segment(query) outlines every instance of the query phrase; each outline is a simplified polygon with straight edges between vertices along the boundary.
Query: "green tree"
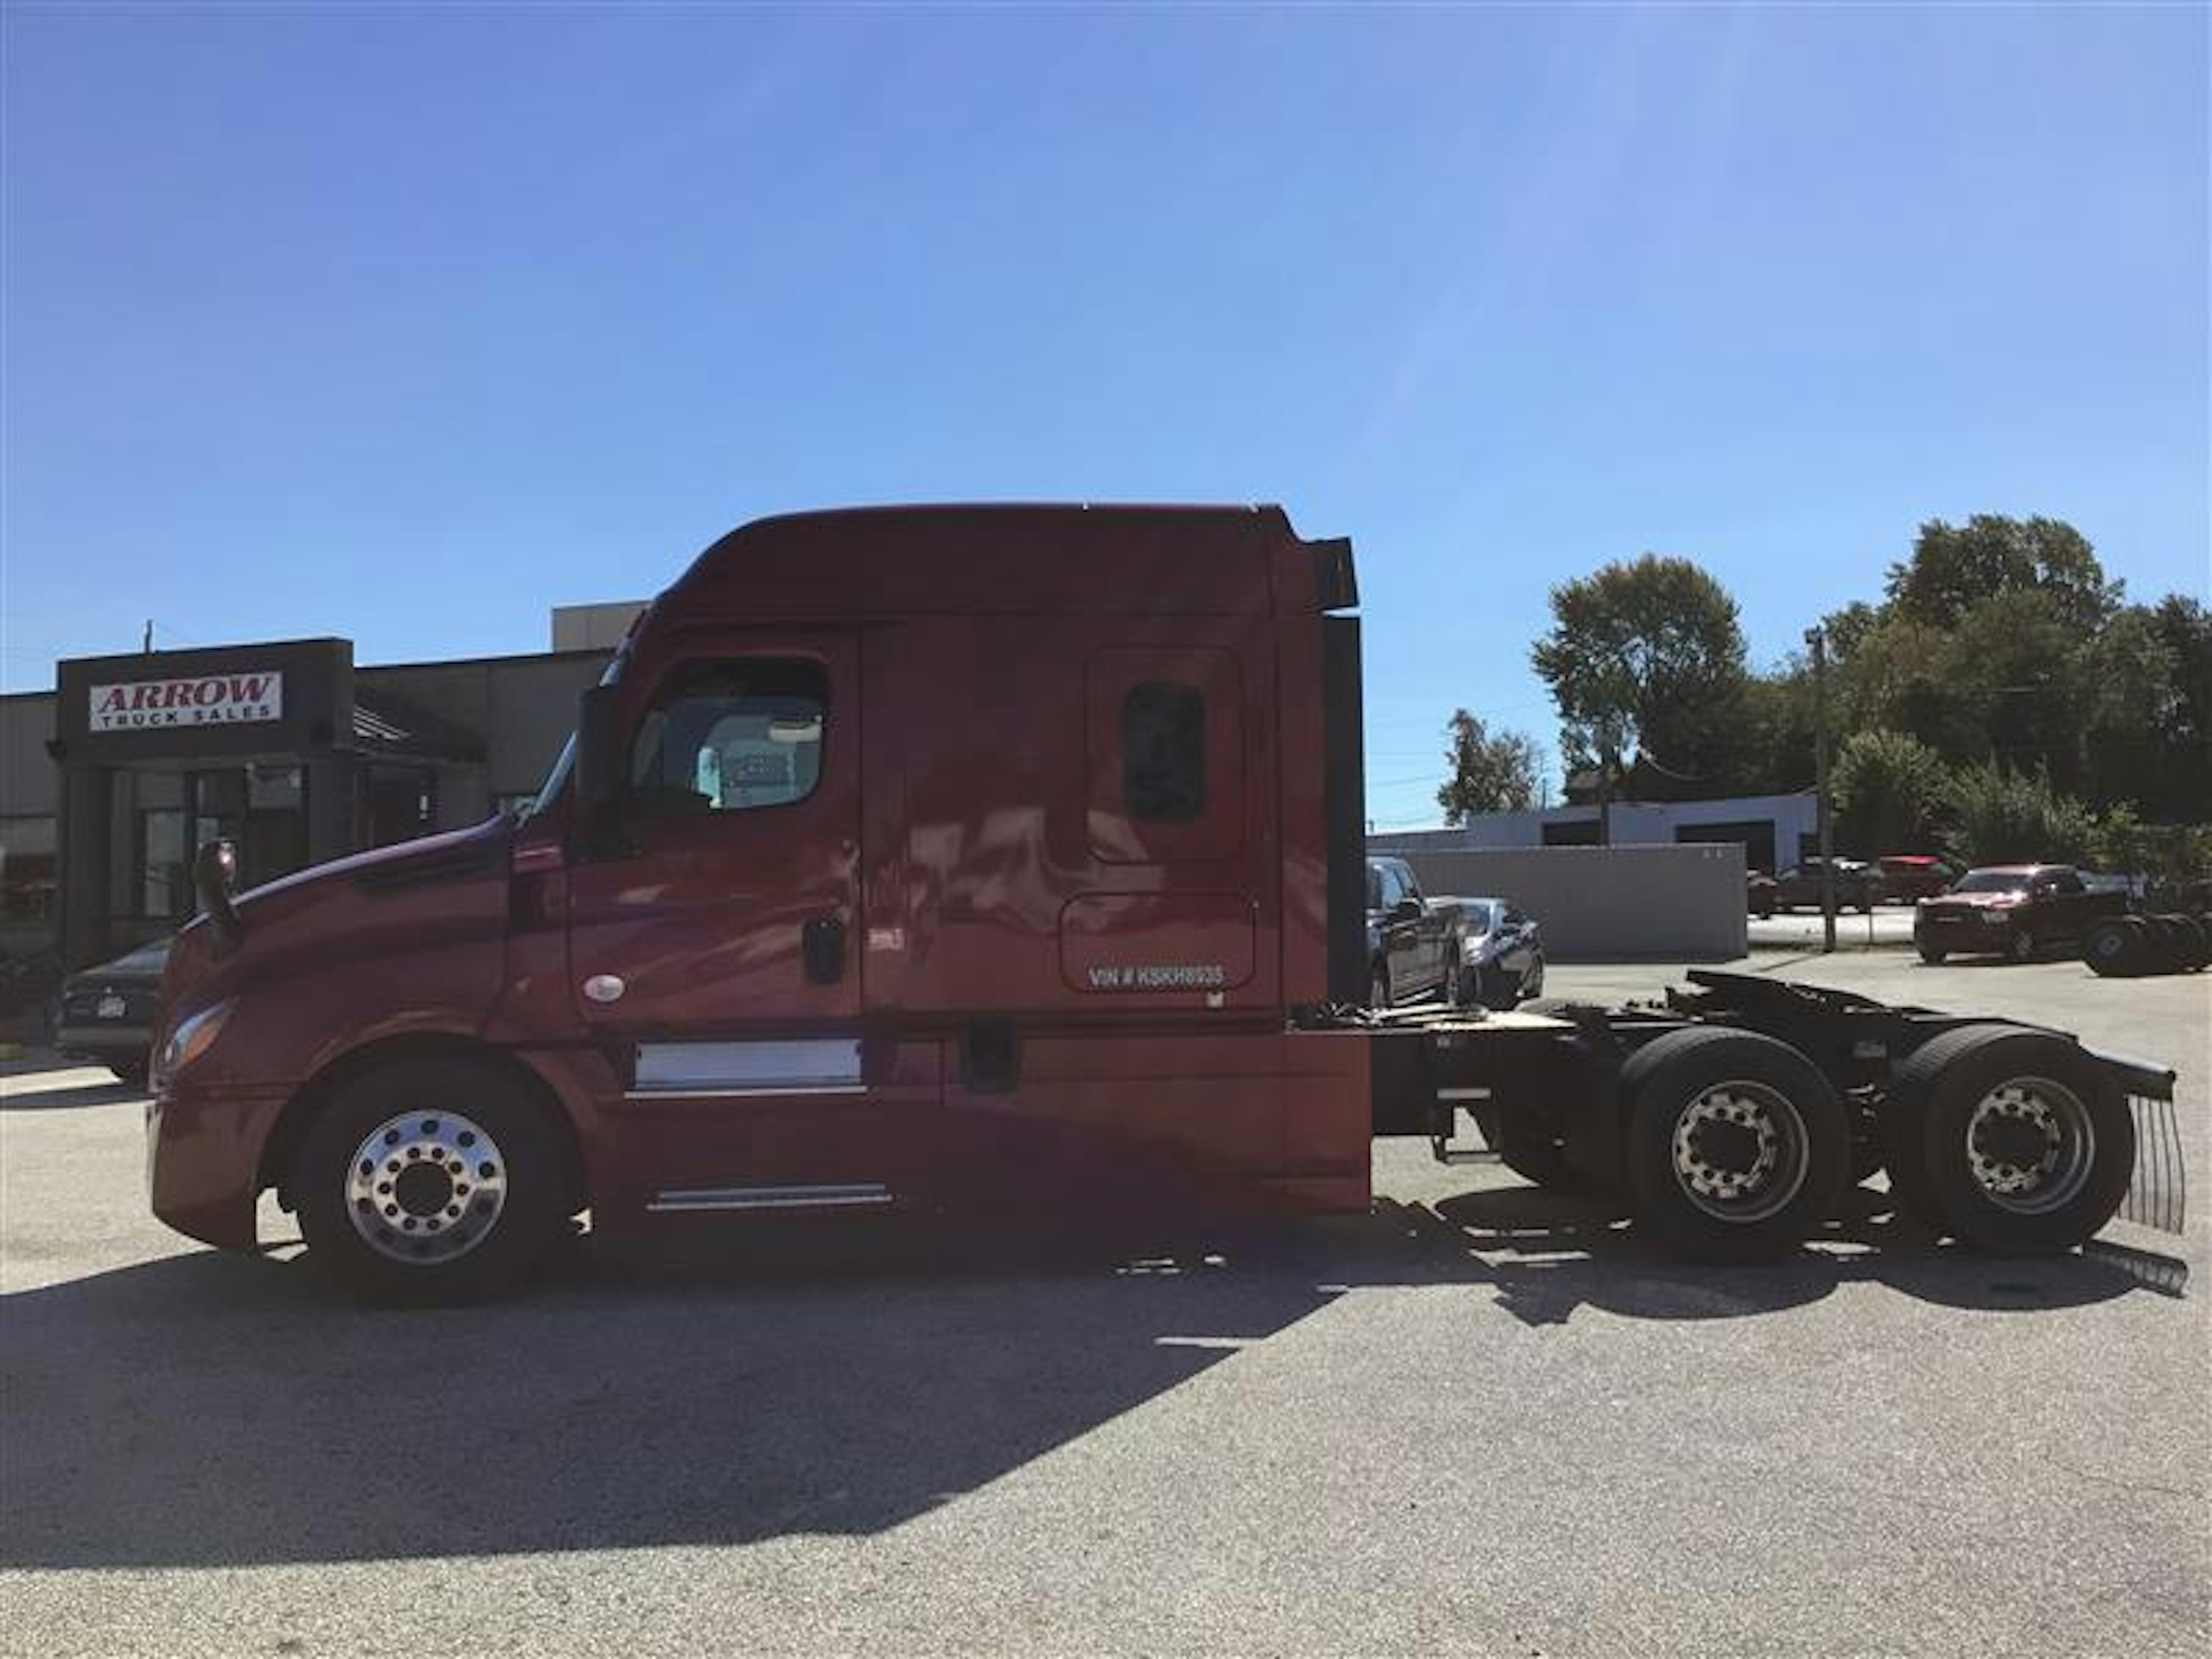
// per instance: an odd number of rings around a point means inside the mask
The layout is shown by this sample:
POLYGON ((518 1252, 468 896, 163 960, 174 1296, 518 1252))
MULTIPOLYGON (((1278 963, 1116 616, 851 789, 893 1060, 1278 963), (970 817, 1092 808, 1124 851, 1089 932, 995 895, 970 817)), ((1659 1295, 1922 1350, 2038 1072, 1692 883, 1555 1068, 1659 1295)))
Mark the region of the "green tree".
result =
MULTIPOLYGON (((2086 754, 2086 788, 2093 799, 2109 805, 2136 803, 2157 815, 2180 800, 2170 787, 2174 775, 2189 773, 2185 750, 2189 742, 2179 663, 2161 625, 2158 610, 2132 605, 2118 612, 2081 653, 2081 675, 2086 754)), ((2212 810, 2211 801, 2198 809, 2212 810)))
POLYGON ((1856 732, 1843 744, 1830 779, 1841 845, 1870 859, 1887 853, 1932 849, 1952 781, 1948 767, 1934 750, 1911 735, 1882 730, 1856 732))
POLYGON ((2119 604, 2122 585, 2108 580, 2088 539, 2065 521, 2037 517, 2024 520, 1978 514, 1960 527, 1938 519, 1922 525, 1910 561, 1891 566, 1887 587, 1889 607, 1894 613, 1936 628, 1954 627, 1971 609, 2002 592, 2034 590, 2049 595, 2067 623, 2085 635, 2100 626, 2119 604))
POLYGON ((1855 601, 1825 617, 1822 625, 1832 663, 1847 663, 1883 619, 1883 611, 1863 601, 1855 601))
POLYGON ((1634 751, 1645 766, 1692 787, 1719 785, 1734 737, 1732 727, 1746 680, 1745 647, 1735 603, 1716 580, 1688 559, 1646 555, 1632 562, 1609 563, 1591 575, 1554 586, 1550 596, 1555 626, 1532 650, 1533 665, 1550 689, 1562 723, 1562 745, 1570 766, 1634 751))
POLYGON ((1457 826, 1473 814, 1526 808, 1535 803, 1542 757, 1535 744, 1522 733, 1505 730, 1492 735, 1482 720, 1460 708, 1448 721, 1447 732, 1450 745, 1443 757, 1452 773, 1437 793, 1447 825, 1457 826))
POLYGON ((2045 591, 2016 589, 1999 593, 1972 606, 1958 620, 1941 663, 1952 687, 1953 709, 1971 735, 1960 745, 1961 759, 1978 752, 2017 771, 2046 773, 2061 790, 2075 791, 2084 786, 2085 748, 2090 705, 2086 693, 2084 654, 2098 634, 2068 619, 2063 602, 2045 591))
POLYGON ((2156 787, 2146 787, 2141 803, 2165 821, 2203 823, 2212 817, 2212 613, 2195 597, 2169 595, 2152 610, 2171 673, 2170 691, 2157 718, 2162 760, 2156 787))
POLYGON ((1724 772, 1726 793, 1735 794, 1787 793, 1811 788, 1815 780, 1814 743, 1814 698, 1808 667, 1802 656, 1794 656, 1775 670, 1747 677, 1737 703, 1724 772))
POLYGON ((1838 731, 1882 729, 1909 734, 1954 759, 1986 755, 1979 710, 1962 699, 1954 668, 1954 641, 1948 631, 1895 614, 1885 614, 1836 667, 1831 684, 1838 731))
POLYGON ((2011 770, 1992 763, 1964 769, 1953 776, 1948 803, 1954 850, 1972 865, 2049 860, 2074 861, 2087 857, 2096 830, 2094 817, 2082 802, 2055 791, 2047 777, 2011 770))

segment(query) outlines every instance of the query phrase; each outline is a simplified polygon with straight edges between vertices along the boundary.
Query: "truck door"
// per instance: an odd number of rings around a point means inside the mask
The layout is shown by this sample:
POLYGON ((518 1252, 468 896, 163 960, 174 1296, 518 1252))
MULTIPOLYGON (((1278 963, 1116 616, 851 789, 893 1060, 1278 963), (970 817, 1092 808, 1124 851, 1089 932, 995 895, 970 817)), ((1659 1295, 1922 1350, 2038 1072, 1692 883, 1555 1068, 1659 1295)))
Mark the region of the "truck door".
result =
POLYGON ((655 676, 631 731, 628 790, 599 854, 570 872, 569 970, 579 1019, 607 1054, 624 1091, 608 1115, 616 1141, 610 1163, 624 1196, 655 1211, 779 1209, 874 1205, 919 1196, 931 1177, 937 1096, 933 1060, 864 1043, 860 852, 861 781, 858 641, 849 635, 779 635, 673 658, 655 676))

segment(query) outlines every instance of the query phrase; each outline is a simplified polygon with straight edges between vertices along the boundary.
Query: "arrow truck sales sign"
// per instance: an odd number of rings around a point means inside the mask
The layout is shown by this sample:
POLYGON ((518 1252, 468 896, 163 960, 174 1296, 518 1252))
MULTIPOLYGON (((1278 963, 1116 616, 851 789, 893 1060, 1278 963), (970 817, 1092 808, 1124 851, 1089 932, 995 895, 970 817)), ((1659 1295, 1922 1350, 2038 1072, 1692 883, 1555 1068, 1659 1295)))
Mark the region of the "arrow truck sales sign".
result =
POLYGON ((162 727, 220 726, 279 720, 283 714, 283 673, 275 670, 240 673, 211 673, 180 678, 89 686, 87 723, 92 732, 111 732, 162 727))

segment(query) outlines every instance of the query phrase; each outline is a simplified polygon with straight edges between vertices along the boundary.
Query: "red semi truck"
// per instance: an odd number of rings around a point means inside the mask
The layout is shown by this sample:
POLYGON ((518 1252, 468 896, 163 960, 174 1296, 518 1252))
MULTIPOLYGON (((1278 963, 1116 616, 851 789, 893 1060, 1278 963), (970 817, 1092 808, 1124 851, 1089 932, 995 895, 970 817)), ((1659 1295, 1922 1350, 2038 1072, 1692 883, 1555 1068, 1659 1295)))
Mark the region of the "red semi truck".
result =
MULTIPOLYGON (((2170 1071, 2091 1054, 2065 1035, 1898 1008, 1751 976, 1706 974, 1664 1006, 1542 1013, 1369 1007, 1358 620, 1350 544, 1300 539, 1279 508, 981 507, 827 511, 750 523, 708 548, 641 618, 594 690, 542 795, 520 814, 311 869, 233 898, 220 848, 200 864, 201 915, 181 933, 167 971, 149 1127, 152 1207, 171 1226, 220 1247, 252 1249, 258 1196, 273 1188, 320 1263, 370 1297, 432 1300, 483 1295, 514 1282, 581 1212, 611 1242, 712 1212, 996 1208, 1012 1196, 1359 1212, 1369 1205, 1372 1136, 1421 1134, 1444 1157, 1464 1107, 1507 1162, 1534 1180, 1617 1187, 1643 1227, 1693 1256, 1750 1259, 1792 1249, 1832 1215, 1847 1183, 1886 1164, 1901 1200, 1963 1239, 2002 1249, 2069 1249, 2102 1228, 2129 1194, 2144 1103, 2172 1098, 2170 1071)), ((2179 1222, 2172 1182, 2138 1192, 2148 1219, 2179 1222)))

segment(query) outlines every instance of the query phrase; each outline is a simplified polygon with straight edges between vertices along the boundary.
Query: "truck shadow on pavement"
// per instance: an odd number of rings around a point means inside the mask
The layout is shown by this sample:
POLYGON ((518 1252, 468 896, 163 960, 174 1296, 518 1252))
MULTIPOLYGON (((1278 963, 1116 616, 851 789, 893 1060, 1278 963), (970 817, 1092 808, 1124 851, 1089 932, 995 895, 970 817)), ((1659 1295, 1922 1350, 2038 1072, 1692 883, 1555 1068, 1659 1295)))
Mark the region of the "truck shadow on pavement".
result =
POLYGON ((1327 1304, 1307 1278, 1192 1261, 1071 1264, 1057 1251, 988 1266, 917 1260, 912 1246, 888 1243, 875 1255, 649 1274, 586 1261, 567 1264, 525 1296, 483 1308, 416 1311, 362 1310, 339 1298, 306 1261, 195 1252, 8 1297, 0 1374, 0 1455, 7 1491, 0 1567, 218 1566, 750 1541, 793 1533, 873 1534, 975 1489, 1160 1395, 1327 1304))
POLYGON ((1474 1191, 1405 1212, 1405 1226, 1432 1234, 1434 1249, 1472 1252, 1497 1288, 1498 1304, 1528 1326, 1561 1324, 1583 1307, 1640 1319, 1713 1319, 1756 1316, 1808 1305, 1848 1285, 1875 1284, 1942 1306, 1975 1311, 2020 1311, 2079 1306, 2105 1301, 2141 1288, 2176 1291, 2187 1270, 2179 1263, 2124 1250, 2028 1258, 1997 1258, 1950 1245, 1894 1212, 1886 1194, 1861 1187, 1849 1194, 1844 1212, 1803 1249, 1778 1262, 1735 1267, 1688 1264, 1662 1255, 1633 1237, 1618 1207, 1604 1200, 1564 1196, 1528 1186, 1474 1191))
POLYGON ((1869 1247, 1759 1269, 1687 1269, 1644 1254, 1597 1208, 1519 1188, 1468 1194, 1431 1208, 1385 1205, 1371 1218, 1168 1241, 1138 1257, 1021 1234, 916 1247, 911 1235, 820 1251, 752 1254, 709 1272, 628 1269, 579 1252, 527 1296, 485 1308, 411 1312, 362 1310, 336 1297, 304 1260, 191 1253, 9 1296, 0 1381, 7 1512, 0 1567, 189 1567, 747 1542, 793 1534, 873 1534, 974 1491, 1140 1407, 1352 1292, 1408 1286, 1486 1286, 1526 1326, 1556 1326, 1585 1306, 1649 1319, 1741 1317, 1803 1306, 1844 1284, 1872 1279, 1949 1306, 2019 1310, 2086 1304, 2124 1293, 2126 1278, 2080 1258, 2021 1264, 1869 1247))

